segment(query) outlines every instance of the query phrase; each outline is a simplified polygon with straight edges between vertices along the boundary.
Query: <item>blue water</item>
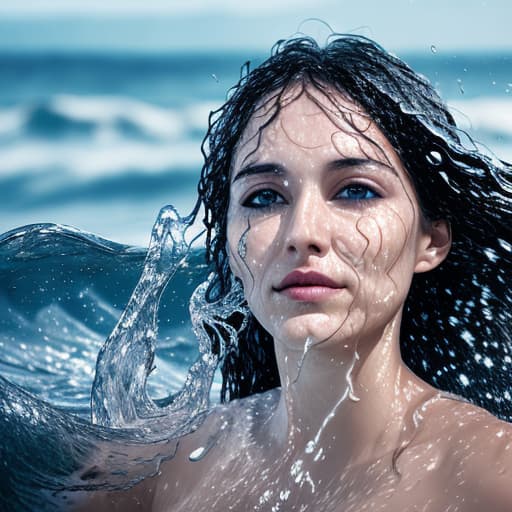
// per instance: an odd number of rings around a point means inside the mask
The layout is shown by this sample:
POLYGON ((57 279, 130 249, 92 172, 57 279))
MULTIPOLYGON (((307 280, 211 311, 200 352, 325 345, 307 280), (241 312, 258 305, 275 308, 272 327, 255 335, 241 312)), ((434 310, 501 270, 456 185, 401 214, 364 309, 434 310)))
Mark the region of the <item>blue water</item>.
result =
POLYGON ((158 471, 161 461, 173 457, 180 437, 196 429, 208 410, 218 358, 213 352, 206 329, 215 329, 219 322, 217 316, 239 311, 244 299, 240 289, 221 302, 206 304, 203 297, 209 283, 205 280, 202 250, 192 247, 197 237, 187 238, 194 216, 181 217, 172 206, 161 208, 147 252, 113 243, 71 228, 47 224, 33 225, 11 231, 0 237, 0 249, 4 262, 0 274, 6 286, 0 297, 5 311, 1 361, 5 376, 0 376, 0 430, 2 463, 0 467, 0 510, 53 510, 69 504, 69 497, 76 499, 75 491, 125 488, 158 471), (126 300, 125 292, 126 278, 140 274, 138 281, 126 300), (151 380, 157 366, 166 372, 151 380), (168 281, 172 281, 171 294, 163 295, 168 281), (90 407, 79 404, 91 394, 90 407), (122 314, 115 313, 119 301, 123 308, 122 314), (96 363, 87 360, 98 352, 96 363), (101 335, 105 326, 112 332, 101 335), (13 383, 21 378, 21 387, 13 383))
MULTIPOLYGON (((230 86, 236 82, 245 55, 132 56, 54 55, 0 55, 0 234, 0 320, 0 375, 54 407, 46 409, 15 387, 3 387, 2 399, 16 397, 29 409, 58 423, 66 433, 79 427, 66 419, 71 412, 86 426, 90 415, 90 397, 98 352, 122 315, 142 271, 153 222, 163 204, 173 203, 183 215, 194 206, 196 184, 202 161, 200 146, 210 111, 221 105, 230 86), (52 223, 71 225, 81 230, 59 227, 52 223)), ((413 68, 428 76, 447 100, 462 127, 504 159, 512 161, 512 55, 446 55, 434 51, 427 55, 404 56, 413 68)), ((191 252, 187 265, 180 268, 159 304, 155 368, 148 379, 148 392, 153 399, 165 398, 180 390, 199 349, 190 321, 187 304, 195 287, 206 278, 200 247, 191 252)), ((27 445, 21 425, 11 429, 10 447, 25 444, 28 450, 40 450, 42 441, 35 437, 27 445)), ((50 460, 59 436, 43 436, 49 447, 40 453, 50 460)), ((218 376, 211 391, 214 399, 219 396, 218 376)), ((3 470, 16 474, 16 467, 3 470)), ((93 442, 88 437, 81 448, 93 442)))
MULTIPOLYGON (((0 319, 0 374, 53 404, 86 418, 90 417, 90 394, 98 352, 118 321, 129 300, 142 271, 146 250, 114 243, 94 236, 53 225, 39 224, 0 235, 0 300, 2 315, 0 319)), ((191 335, 188 301, 197 285, 205 279, 201 252, 197 251, 189 256, 189 266, 180 270, 173 280, 173 286, 164 293, 158 313, 159 340, 156 352, 156 370, 149 380, 149 391, 153 398, 162 398, 178 390, 184 382, 186 371, 197 355, 197 342, 191 335)))
MULTIPOLYGON (((123 243, 147 245, 149 233, 157 212, 163 204, 172 203, 182 212, 189 211, 194 202, 195 185, 202 160, 200 143, 205 131, 209 112, 221 104, 230 86, 236 82, 240 68, 248 56, 230 54, 173 56, 71 55, 11 55, 0 55, 0 233, 24 224, 44 222, 66 223, 123 243)), ((461 122, 476 138, 492 148, 502 158, 512 160, 512 55, 451 55, 429 52, 428 54, 405 56, 413 67, 430 78, 451 105, 461 122)))

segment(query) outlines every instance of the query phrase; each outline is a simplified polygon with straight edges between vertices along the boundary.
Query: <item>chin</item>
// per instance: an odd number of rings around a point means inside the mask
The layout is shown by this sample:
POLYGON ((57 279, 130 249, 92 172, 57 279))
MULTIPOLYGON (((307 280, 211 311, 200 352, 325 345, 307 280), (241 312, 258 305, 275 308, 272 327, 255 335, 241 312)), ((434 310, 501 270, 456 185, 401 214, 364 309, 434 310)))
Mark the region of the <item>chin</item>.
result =
POLYGON ((316 345, 325 345, 326 348, 341 343, 350 343, 359 330, 356 326, 361 328, 363 324, 362 320, 357 321, 352 313, 347 316, 322 313, 311 313, 286 319, 278 328, 269 329, 275 333, 274 339, 282 343, 290 349, 297 349, 304 350, 306 343, 312 348, 316 345))

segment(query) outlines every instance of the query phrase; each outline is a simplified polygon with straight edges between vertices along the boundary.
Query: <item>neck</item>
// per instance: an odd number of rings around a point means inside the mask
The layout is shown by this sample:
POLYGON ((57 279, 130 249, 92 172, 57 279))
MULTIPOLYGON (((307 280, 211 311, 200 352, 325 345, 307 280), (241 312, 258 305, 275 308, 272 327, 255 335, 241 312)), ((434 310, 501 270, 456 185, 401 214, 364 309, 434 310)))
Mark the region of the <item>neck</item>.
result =
POLYGON ((382 331, 369 339, 347 342, 306 346, 305 350, 294 350, 276 340, 276 352, 281 378, 282 389, 279 403, 269 425, 274 441, 295 450, 304 450, 308 453, 327 448, 337 454, 337 458, 355 463, 359 460, 369 460, 390 452, 400 444, 400 438, 405 434, 404 428, 412 430, 412 413, 429 395, 432 389, 408 370, 401 359, 399 345, 400 316, 399 315, 382 331))

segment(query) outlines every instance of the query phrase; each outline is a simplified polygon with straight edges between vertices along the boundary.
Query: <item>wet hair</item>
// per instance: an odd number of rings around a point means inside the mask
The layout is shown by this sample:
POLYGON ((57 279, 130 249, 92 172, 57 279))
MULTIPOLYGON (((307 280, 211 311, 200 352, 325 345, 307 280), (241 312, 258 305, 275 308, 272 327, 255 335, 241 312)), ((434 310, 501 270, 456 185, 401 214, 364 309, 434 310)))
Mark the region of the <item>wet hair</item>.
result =
MULTIPOLYGON (((231 166, 236 147, 252 115, 265 98, 274 97, 275 108, 260 130, 264 129, 279 113, 279 95, 293 84, 306 83, 324 93, 347 95, 373 119, 397 152, 415 187, 424 217, 429 220, 445 219, 450 222, 453 238, 451 251, 443 263, 432 271, 415 275, 405 305, 401 329, 401 351, 404 362, 420 377, 436 387, 459 395, 505 419, 512 419, 512 398, 508 390, 512 368, 511 326, 512 297, 507 280, 512 273, 512 169, 510 165, 478 150, 469 137, 458 130, 451 114, 430 83, 399 59, 365 37, 337 35, 323 48, 309 37, 278 42, 267 60, 253 70, 246 64, 240 81, 229 93, 225 104, 210 115, 209 128, 203 143, 204 163, 198 189, 205 213, 204 222, 207 229, 206 254, 215 274, 207 299, 212 300, 227 293, 232 282, 226 249, 227 217, 231 166)), ((249 312, 249 319, 236 344, 227 347, 221 365, 223 378, 221 401, 231 400, 270 389, 280 385, 272 338, 249 312)))

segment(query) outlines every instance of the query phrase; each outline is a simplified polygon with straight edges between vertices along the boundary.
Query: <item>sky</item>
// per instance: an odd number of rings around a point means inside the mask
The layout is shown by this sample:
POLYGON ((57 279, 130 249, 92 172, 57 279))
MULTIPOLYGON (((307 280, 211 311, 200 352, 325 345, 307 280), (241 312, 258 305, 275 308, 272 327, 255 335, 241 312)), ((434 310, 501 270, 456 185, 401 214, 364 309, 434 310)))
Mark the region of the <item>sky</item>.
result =
POLYGON ((512 51, 512 34, 509 27, 512 17, 512 3, 508 0, 294 0, 3 0, 0 4, 0 51, 94 51, 169 52, 255 49, 259 51, 268 50, 276 40, 304 32, 323 41, 331 31, 356 33, 371 37, 391 51, 428 51, 433 47, 441 51, 512 51))

